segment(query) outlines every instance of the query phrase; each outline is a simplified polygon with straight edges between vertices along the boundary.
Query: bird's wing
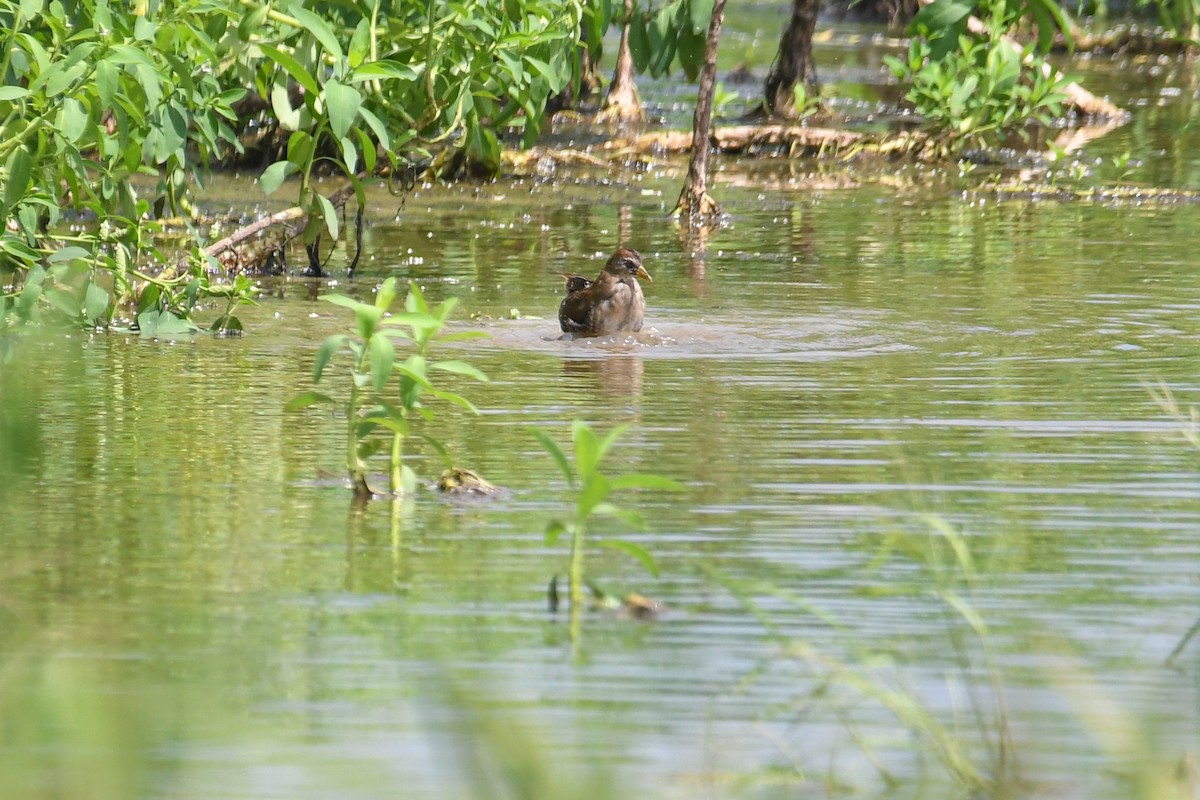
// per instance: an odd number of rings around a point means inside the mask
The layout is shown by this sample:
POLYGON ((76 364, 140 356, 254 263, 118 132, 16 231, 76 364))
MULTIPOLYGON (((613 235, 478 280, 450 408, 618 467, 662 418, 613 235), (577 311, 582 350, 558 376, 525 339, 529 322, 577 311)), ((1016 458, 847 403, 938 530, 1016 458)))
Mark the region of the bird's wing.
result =
POLYGON ((564 331, 598 333, 604 328, 604 321, 612 316, 614 304, 621 304, 623 295, 627 295, 628 288, 622 286, 618 279, 603 271, 587 288, 570 293, 565 299, 560 307, 560 324, 564 331))

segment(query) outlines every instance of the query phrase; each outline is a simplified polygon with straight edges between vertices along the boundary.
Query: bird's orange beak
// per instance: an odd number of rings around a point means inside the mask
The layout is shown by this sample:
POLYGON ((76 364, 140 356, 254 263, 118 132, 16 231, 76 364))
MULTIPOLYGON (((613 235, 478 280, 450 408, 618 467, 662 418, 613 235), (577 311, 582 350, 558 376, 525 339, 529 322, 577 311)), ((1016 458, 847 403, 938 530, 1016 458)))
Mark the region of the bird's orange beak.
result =
POLYGON ((636 273, 636 277, 642 278, 651 283, 653 283, 652 279, 648 272, 642 266, 638 266, 636 273))

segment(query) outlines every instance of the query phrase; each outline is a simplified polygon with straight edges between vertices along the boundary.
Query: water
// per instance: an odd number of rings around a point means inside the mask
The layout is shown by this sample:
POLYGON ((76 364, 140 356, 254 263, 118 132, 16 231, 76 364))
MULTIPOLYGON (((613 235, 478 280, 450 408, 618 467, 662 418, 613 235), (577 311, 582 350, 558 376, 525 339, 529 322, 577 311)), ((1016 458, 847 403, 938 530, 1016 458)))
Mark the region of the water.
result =
MULTIPOLYGON (((718 193, 732 217, 697 256, 666 218, 680 181, 674 166, 629 178, 617 172, 454 188, 422 187, 402 201, 375 190, 358 279, 266 281, 262 304, 241 314, 248 336, 164 342, 77 333, 29 343, 4 388, 10 423, 36 447, 3 475, 0 580, 0 786, 12 797, 488 797, 524 789, 532 796, 767 797, 862 791, 905 797, 958 797, 931 738, 898 721, 884 689, 913 695, 982 768, 990 765, 969 700, 978 696, 992 730, 991 680, 1001 683, 1026 797, 1132 797, 1139 768, 1168 781, 1200 743, 1200 644, 1162 665, 1200 613, 1200 455, 1149 392, 1161 382, 1184 408, 1200 403, 1200 277, 1188 255, 1200 249, 1200 206, 1104 206, 964 198, 951 187, 812 189, 782 166, 756 165, 753 180, 730 180, 718 193), (313 298, 330 289, 365 297, 387 275, 418 281, 432 299, 460 298, 454 328, 492 334, 442 351, 481 367, 491 382, 448 381, 484 410, 477 418, 440 405, 430 429, 466 464, 512 492, 498 501, 455 505, 426 492, 405 506, 378 501, 357 512, 341 482, 342 420, 325 410, 284 414, 284 402, 307 387, 318 342, 350 324, 343 310, 313 298), (663 570, 656 580, 620 553, 595 552, 589 570, 607 588, 660 598, 669 611, 650 625, 594 612, 574 647, 564 618, 546 613, 544 590, 567 556, 541 539, 547 521, 568 511, 564 484, 529 428, 566 440, 571 419, 631 427, 609 458, 612 472, 658 472, 686 483, 684 496, 643 492, 620 498, 646 515, 646 532, 606 523, 597 529, 651 549, 663 570), (596 273, 620 237, 642 251, 651 275, 646 328, 637 336, 563 342, 555 320, 563 270, 596 273), (973 592, 929 561, 929 532, 941 523, 965 535, 977 570, 973 592), (934 595, 939 577, 986 621, 990 663, 965 622, 934 595), (877 765, 900 782, 889 791, 877 765)), ((255 190, 236 180, 215 186, 210 201, 219 211, 255 190)), ((441 471, 436 454, 418 447, 411 465, 427 479, 441 471)), ((325 389, 339 392, 343 356, 325 389)))

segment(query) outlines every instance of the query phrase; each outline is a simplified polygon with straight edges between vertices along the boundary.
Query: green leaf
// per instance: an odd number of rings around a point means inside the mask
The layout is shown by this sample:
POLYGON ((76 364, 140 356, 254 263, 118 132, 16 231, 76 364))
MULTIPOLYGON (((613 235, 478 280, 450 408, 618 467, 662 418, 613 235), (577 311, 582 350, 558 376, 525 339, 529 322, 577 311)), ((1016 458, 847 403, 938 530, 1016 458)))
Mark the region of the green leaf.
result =
POLYGON ((330 361, 333 355, 343 347, 350 338, 344 334, 334 334, 325 339, 318 350, 313 369, 313 384, 319 383, 324 370, 330 361))
POLYGON ((541 430, 530 428, 530 433, 541 443, 543 447, 552 457, 558 466, 561 473, 567 481, 569 485, 574 486, 575 482, 574 472, 570 463, 562 449, 548 434, 541 430))
MULTIPOLYGON (((1048 52, 1053 43, 1053 37, 1056 31, 1062 35, 1069 49, 1073 49, 1074 45, 1073 32, 1073 25, 1069 14, 1061 5, 1053 0, 1028 0, 1028 5, 1033 15, 1038 28, 1038 47, 1040 52, 1044 53, 1048 52)), ((1195 14, 1194 9, 1188 13, 1195 14)))
POLYGON ((348 80, 352 83, 357 83, 372 80, 389 79, 413 81, 417 80, 418 74, 410 67, 400 62, 392 60, 380 60, 363 64, 357 68, 348 80))
POLYGON ((157 28, 156 24, 146 16, 139 15, 135 18, 134 27, 134 38, 139 41, 150 42, 154 41, 154 35, 157 28))
POLYGON ((432 387, 431 392, 435 397, 459 406, 467 410, 476 415, 480 413, 477 407, 473 405, 470 401, 458 394, 448 391, 432 387))
POLYGON ((210 331, 217 332, 239 332, 243 331, 243 326, 239 318, 231 314, 219 318, 213 322, 210 327, 210 331))
POLYGON ((427 378, 424 358, 415 354, 409 356, 404 362, 395 366, 396 371, 397 371, 413 380, 424 389, 433 390, 433 386, 427 378))
POLYGON ((301 128, 302 118, 300 108, 292 108, 287 85, 283 80, 277 80, 271 88, 270 97, 273 112, 283 129, 295 132, 301 128))
POLYGON ((417 331, 422 331, 438 327, 438 321, 427 313, 410 311, 391 313, 382 323, 388 326, 408 326, 417 331))
POLYGON ((91 252, 82 247, 76 246, 68 246, 59 249, 51 253, 47 258, 47 263, 54 264, 72 262, 87 262, 92 256, 91 252))
POLYGON ((934 0, 934 2, 920 8, 914 17, 909 27, 910 32, 918 33, 924 30, 934 34, 940 34, 950 31, 969 16, 974 11, 975 0, 934 0))
POLYGON ((440 327, 447 320, 451 313, 458 303, 458 297, 449 297, 435 308, 433 315, 438 321, 440 327))
POLYGON ((244 42, 248 42, 252 40, 252 36, 258 33, 265 22, 270 9, 266 3, 251 9, 240 21, 237 29, 239 39, 244 42))
POLYGON ((291 161, 283 160, 271 164, 262 174, 259 179, 259 185, 265 195, 270 195, 277 191, 288 176, 298 171, 299 167, 291 161))
POLYGON ((284 51, 268 45, 259 43, 257 46, 268 59, 283 67, 287 74, 315 97, 320 94, 321 88, 309 70, 302 66, 298 60, 284 51))
POLYGON ((452 469, 454 465, 447 448, 441 441, 426 433, 422 432, 420 435, 439 455, 448 469, 452 469))
POLYGON ((610 479, 613 490, 636 488, 653 489, 665 491, 683 491, 687 488, 683 484, 668 478, 654 474, 642 473, 628 473, 610 479))
POLYGON ((614 517, 623 521, 630 526, 639 530, 645 529, 646 525, 643 516, 638 512, 634 510, 619 507, 609 502, 600 502, 592 511, 593 515, 614 517))
POLYGON ((388 277, 381 285, 377 291, 374 303, 375 307, 386 311, 393 303, 397 294, 396 289, 396 279, 393 277, 388 277))
POLYGON ((316 148, 316 139, 306 131, 294 131, 289 135, 287 145, 287 160, 293 162, 300 169, 314 159, 316 148))
POLYGON ((462 361, 454 360, 435 362, 430 364, 430 368, 471 377, 478 381, 487 382, 488 380, 487 376, 474 366, 462 361))
POLYGON ((316 198, 321 211, 321 216, 331 239, 336 241, 340 228, 340 224, 337 211, 328 198, 320 194, 316 194, 316 198))
POLYGON ((336 401, 332 398, 326 395, 313 391, 307 391, 295 396, 285 404, 284 410, 289 412, 303 409, 318 404, 324 403, 336 405, 336 401))
POLYGON ((635 72, 642 73, 647 70, 653 53, 646 21, 643 15, 635 14, 630 26, 629 47, 634 64, 635 72))
POLYGON ((577 512, 581 518, 590 515, 596 507, 605 501, 611 495, 611 486, 607 478, 601 474, 594 474, 584 477, 584 482, 576 501, 577 512))
POLYGON ((364 16, 357 25, 349 45, 348 62, 352 69, 357 68, 364 60, 369 51, 370 45, 370 20, 364 16))
POLYGON ((667 72, 675 56, 677 37, 674 25, 675 8, 668 4, 660 9, 647 31, 651 52, 651 57, 648 69, 652 76, 659 77, 667 72))
POLYGON ((358 153, 355 143, 347 136, 339 137, 338 143, 341 150, 346 172, 350 177, 352 181, 356 181, 355 175, 358 171, 357 167, 358 153))
POLYGON ((16 100, 24 98, 29 94, 29 90, 23 87, 10 85, 0 86, 0 101, 10 102, 16 100))
POLYGON ((988 631, 986 623, 975 608, 967 601, 953 591, 943 591, 938 593, 945 603, 955 610, 971 627, 977 636, 984 640, 988 639, 988 631))
POLYGON ((365 121, 375 135, 381 147, 386 151, 391 151, 390 139, 385 125, 376 115, 365 107, 360 107, 358 111, 359 116, 365 121))
POLYGON ((572 435, 575 451, 575 461, 580 477, 584 479, 595 473, 599 465, 600 457, 600 443, 594 431, 583 420, 575 420, 572 425, 572 435))
POLYGON ((485 127, 476 119, 468 123, 465 137, 466 145, 465 149, 468 160, 481 175, 493 176, 499 174, 501 163, 501 155, 498 139, 493 131, 485 127))
POLYGON ((659 577, 659 570, 654 559, 648 551, 640 545, 624 540, 617 540, 601 539, 596 542, 598 546, 623 552, 629 555, 639 562, 655 577, 659 577))
POLYGON ((289 13, 307 29, 321 45, 325 51, 339 60, 344 56, 336 36, 327 22, 298 3, 294 3, 288 9, 289 13))
POLYGON ((383 310, 367 304, 357 303, 354 307, 358 334, 364 342, 370 340, 375 333, 378 324, 383 314, 383 310))
POLYGON ((33 165, 33 158, 27 149, 22 145, 13 150, 6 163, 6 178, 3 195, 3 210, 6 218, 16 204, 24 198, 29 187, 33 165))
POLYGON ((568 526, 559 520, 551 520, 547 525, 545 530, 544 537, 545 545, 550 546, 555 545, 560 537, 564 534, 570 534, 568 526))
POLYGON ((706 38, 712 15, 713 7, 713 0, 689 0, 690 19, 693 31, 700 34, 706 38))
POLYGON ((364 129, 360 127, 356 127, 353 131, 358 141, 358 147, 364 162, 364 171, 369 175, 373 175, 375 172, 378 154, 376 146, 364 129))
POLYGON ((407 465, 401 465, 401 491, 407 494, 411 494, 415 492, 417 485, 417 477, 414 471, 407 465))
POLYGON ((322 295, 317 299, 336 305, 354 310, 356 310, 366 304, 347 296, 335 293, 322 295))
POLYGON ((148 309, 137 316, 138 326, 143 337, 157 336, 162 337, 174 336, 192 332, 197 329, 193 323, 169 311, 153 309, 148 309))
POLYGON ((345 137, 354 121, 362 101, 361 96, 357 90, 332 79, 325 84, 324 90, 326 102, 326 107, 333 133, 339 139, 345 137))
POLYGON ((597 465, 606 455, 615 441, 621 437, 629 428, 629 424, 621 424, 614 427, 604 438, 599 445, 597 455, 597 465))
POLYGON ((378 426, 374 423, 365 422, 357 427, 357 435, 361 438, 356 449, 359 460, 366 461, 383 447, 383 441, 378 438, 362 439, 374 430, 378 426))
POLYGON ((48 288, 44 291, 43 295, 50 303, 67 316, 73 320, 79 319, 81 311, 77 299, 69 292, 61 290, 48 288))
POLYGON ((546 80, 551 94, 556 94, 561 91, 566 81, 566 77, 546 62, 529 55, 524 55, 524 61, 530 65, 546 80))
POLYGON ((429 309, 423 292, 417 284, 410 282, 409 287, 409 292, 405 299, 405 307, 408 312, 418 312, 427 315, 429 314, 429 309))
POLYGON ((373 382, 376 391, 382 391, 386 385, 394 367, 395 357, 395 348, 391 341, 384 335, 377 333, 370 338, 370 363, 373 382))
POLYGON ((82 64, 77 63, 71 66, 67 66, 65 61, 54 62, 51 68, 30 82, 29 89, 43 88, 48 98, 53 98, 66 92, 86 71, 86 67, 82 64))
POLYGON ((680 65, 689 81, 696 81, 703 64, 703 58, 706 45, 706 35, 685 28, 680 30, 677 39, 677 52, 680 65))
POLYGON ((84 307, 84 315, 90 321, 95 322, 103 320, 109 305, 109 296, 106 290, 94 283, 89 283, 85 296, 84 307))
POLYGON ((408 434, 408 424, 402 419, 396 419, 385 414, 373 414, 367 417, 367 418, 374 427, 388 430, 405 438, 408 434))
POLYGON ((105 109, 111 109, 119 86, 119 77, 117 67, 106 59, 98 62, 95 68, 95 81, 101 107, 105 109))

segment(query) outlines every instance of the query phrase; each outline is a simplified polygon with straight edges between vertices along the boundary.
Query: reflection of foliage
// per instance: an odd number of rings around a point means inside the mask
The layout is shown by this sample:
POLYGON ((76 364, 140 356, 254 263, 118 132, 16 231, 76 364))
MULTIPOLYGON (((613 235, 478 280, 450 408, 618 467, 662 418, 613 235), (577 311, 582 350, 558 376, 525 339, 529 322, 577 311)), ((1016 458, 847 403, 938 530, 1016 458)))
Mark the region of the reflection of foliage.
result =
POLYGON ((1050 45, 1054 30, 1068 31, 1069 25, 1064 12, 1051 0, 1027 0, 1021 3, 990 0, 983 9, 986 33, 968 31, 968 18, 976 9, 973 0, 937 0, 917 13, 910 28, 916 35, 905 59, 885 58, 895 77, 912 84, 906 97, 925 118, 935 133, 946 138, 949 148, 978 144, 993 144, 1008 131, 1024 134, 1024 126, 1031 121, 1046 124, 1061 113, 1065 96, 1059 91, 1066 80, 1048 67, 1041 55, 1050 45), (1003 33, 1028 16, 1038 22, 1039 38, 1019 51, 1006 40, 1003 33))

